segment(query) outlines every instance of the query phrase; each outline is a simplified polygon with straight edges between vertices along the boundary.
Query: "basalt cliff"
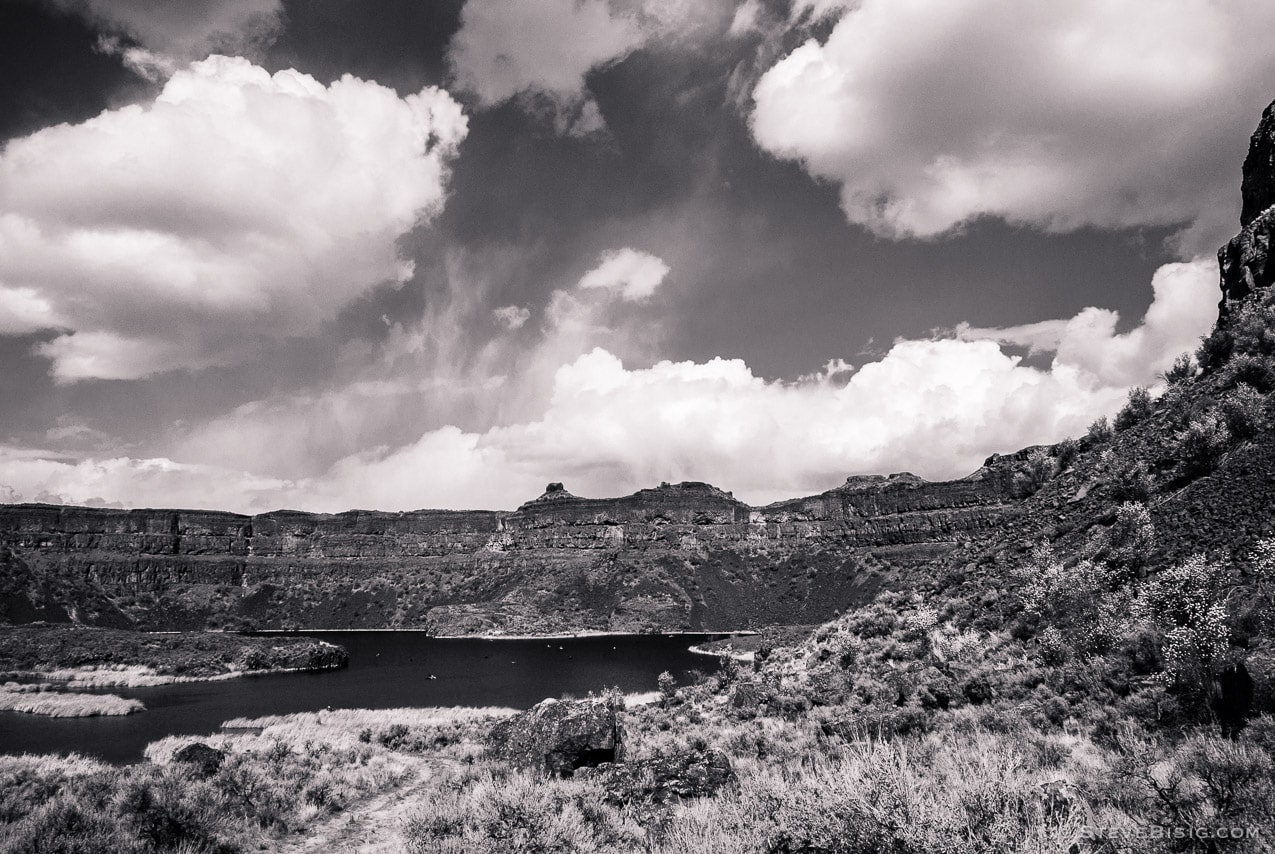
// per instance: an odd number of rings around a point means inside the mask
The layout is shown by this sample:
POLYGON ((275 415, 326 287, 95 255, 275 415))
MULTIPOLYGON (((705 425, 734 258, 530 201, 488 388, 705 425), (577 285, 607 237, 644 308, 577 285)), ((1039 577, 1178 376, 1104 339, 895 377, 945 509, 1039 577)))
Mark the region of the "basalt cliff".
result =
POLYGON ((578 630, 678 630, 740 628, 772 622, 816 622, 870 598, 879 588, 1018 516, 1022 486, 1016 479, 1027 455, 992 458, 969 478, 931 483, 910 474, 856 477, 823 494, 756 508, 704 483, 665 484, 614 500, 575 497, 558 483, 512 512, 477 511, 351 512, 329 515, 283 511, 253 516, 190 510, 119 510, 30 504, 0 506, 0 543, 5 562, 0 618, 12 622, 68 620, 159 629, 222 627, 290 628, 412 627, 445 634, 578 630))

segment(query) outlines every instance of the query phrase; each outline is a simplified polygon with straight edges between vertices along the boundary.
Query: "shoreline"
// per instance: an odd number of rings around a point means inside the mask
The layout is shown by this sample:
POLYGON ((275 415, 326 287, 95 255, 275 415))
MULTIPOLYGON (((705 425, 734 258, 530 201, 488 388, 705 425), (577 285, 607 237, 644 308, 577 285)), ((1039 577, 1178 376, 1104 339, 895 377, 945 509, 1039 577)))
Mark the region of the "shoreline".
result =
POLYGON ((185 683, 224 681, 247 677, 309 672, 318 672, 343 669, 344 664, 307 667, 273 668, 236 671, 200 676, 139 672, 139 668, 108 670, 66 668, 49 671, 0 671, 0 679, 22 679, 37 680, 21 684, 45 685, 73 689, 132 688, 146 688, 185 683))
MULTIPOLYGON (((732 659, 738 662, 752 664, 755 660, 756 654, 751 651, 717 651, 707 649, 700 645, 693 645, 688 648, 691 653, 701 655, 715 657, 721 659, 732 659)), ((754 632, 750 634, 758 634, 754 632)))
MULTIPOLYGON (((515 634, 493 633, 453 635, 427 635, 438 640, 557 640, 602 637, 668 637, 718 635, 731 637, 759 635, 757 630, 714 630, 641 632, 594 630, 541 634, 515 634)), ((252 636, 301 635, 316 633, 342 633, 407 632, 428 633, 428 629, 414 628, 362 628, 332 629, 311 628, 291 630, 267 629, 238 633, 252 636)))

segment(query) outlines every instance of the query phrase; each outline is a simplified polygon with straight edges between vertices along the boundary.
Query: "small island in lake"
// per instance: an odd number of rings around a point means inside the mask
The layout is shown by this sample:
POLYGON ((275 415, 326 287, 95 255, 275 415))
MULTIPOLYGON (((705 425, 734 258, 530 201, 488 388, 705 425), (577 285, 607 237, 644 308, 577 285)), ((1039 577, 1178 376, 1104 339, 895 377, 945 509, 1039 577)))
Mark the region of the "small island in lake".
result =
POLYGON ((164 634, 71 625, 30 625, 0 626, 0 678, 50 683, 69 688, 138 687, 178 682, 221 679, 257 673, 338 668, 348 664, 348 654, 339 646, 307 637, 255 637, 219 633, 189 632, 164 634))

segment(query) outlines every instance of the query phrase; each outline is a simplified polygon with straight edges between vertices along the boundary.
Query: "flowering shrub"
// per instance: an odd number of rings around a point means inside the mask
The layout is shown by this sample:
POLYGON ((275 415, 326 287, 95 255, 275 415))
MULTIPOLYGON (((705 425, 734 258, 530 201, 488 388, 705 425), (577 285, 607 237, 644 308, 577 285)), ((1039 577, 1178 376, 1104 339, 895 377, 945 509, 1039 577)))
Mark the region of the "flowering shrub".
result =
POLYGON ((1165 678, 1178 684, 1196 686, 1208 684, 1217 665, 1229 649, 1230 635, 1227 612, 1222 593, 1225 574, 1223 568, 1198 554, 1183 563, 1161 573, 1143 586, 1133 604, 1132 613, 1161 632, 1164 637, 1162 653, 1165 678))
POLYGON ((1144 504, 1137 502, 1125 502, 1117 509, 1115 522, 1106 529, 1093 535, 1086 550, 1089 557, 1105 561, 1113 577, 1108 581, 1124 581, 1136 575, 1144 566, 1155 539, 1155 529, 1148 510, 1144 504))
MULTIPOLYGON (((1129 595, 1113 589, 1116 577, 1106 564, 1085 559, 1070 568, 1061 562, 1047 543, 1035 547, 1027 565, 1019 569, 1017 574, 1026 581, 1017 593, 1027 612, 1038 616, 1054 630, 1047 642, 1050 646, 1059 647, 1065 638, 1078 652, 1089 653, 1105 651, 1123 635, 1124 628, 1121 616, 1129 595)), ((1042 648, 1042 654, 1050 654, 1059 660, 1067 656, 1059 652, 1048 653, 1042 648)))
POLYGON ((1191 420, 1185 429, 1175 435, 1176 454, 1187 474, 1202 474, 1213 470, 1231 442, 1231 433, 1225 421, 1215 412, 1208 412, 1191 420))
POLYGON ((903 619, 906 628, 918 634, 928 634, 939 623, 938 610, 928 605, 921 605, 903 619))

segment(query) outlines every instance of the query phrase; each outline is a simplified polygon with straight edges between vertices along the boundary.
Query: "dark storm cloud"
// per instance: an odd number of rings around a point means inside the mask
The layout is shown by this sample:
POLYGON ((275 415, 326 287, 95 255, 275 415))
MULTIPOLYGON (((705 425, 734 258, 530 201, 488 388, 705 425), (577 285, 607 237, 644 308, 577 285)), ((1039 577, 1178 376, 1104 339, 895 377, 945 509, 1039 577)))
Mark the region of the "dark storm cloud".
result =
POLYGON ((283 4, 285 25, 273 43, 265 59, 271 69, 298 68, 327 83, 347 73, 392 87, 402 94, 418 91, 425 85, 446 85, 449 73, 445 49, 460 25, 460 13, 465 0, 429 0, 425 2, 383 2, 370 9, 365 0, 288 0, 283 4))
POLYGON ((77 15, 48 8, 36 0, 11 0, 0 4, 0 142, 58 123, 82 121, 96 115, 118 99, 127 99, 129 94, 138 95, 146 88, 119 60, 96 49, 99 33, 77 15))

